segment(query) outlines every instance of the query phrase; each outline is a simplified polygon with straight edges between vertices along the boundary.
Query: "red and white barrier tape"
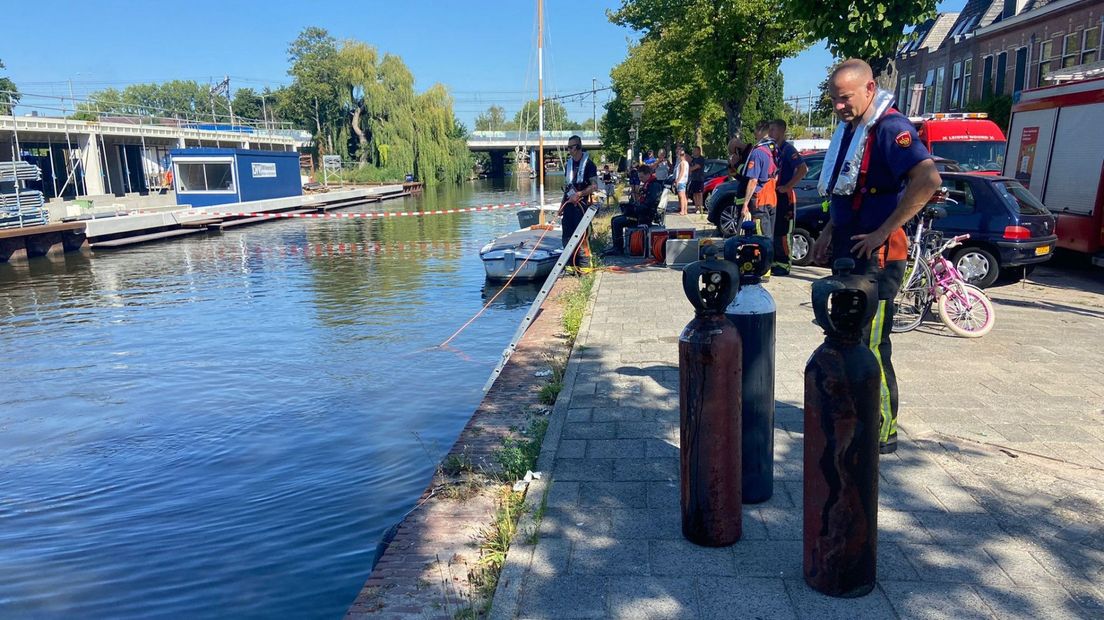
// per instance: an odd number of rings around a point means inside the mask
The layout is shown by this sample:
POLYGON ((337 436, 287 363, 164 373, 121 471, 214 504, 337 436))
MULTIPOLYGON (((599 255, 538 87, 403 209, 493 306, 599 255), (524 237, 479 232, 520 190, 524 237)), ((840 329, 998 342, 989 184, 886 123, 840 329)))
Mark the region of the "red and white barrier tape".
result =
POLYGON ((329 219, 380 219, 394 217, 417 217, 433 215, 480 212, 531 205, 531 202, 516 202, 497 205, 487 205, 478 207, 425 211, 383 212, 353 212, 331 213, 281 213, 259 212, 227 212, 209 211, 201 213, 205 217, 209 216, 218 217, 257 217, 280 218, 329 219))

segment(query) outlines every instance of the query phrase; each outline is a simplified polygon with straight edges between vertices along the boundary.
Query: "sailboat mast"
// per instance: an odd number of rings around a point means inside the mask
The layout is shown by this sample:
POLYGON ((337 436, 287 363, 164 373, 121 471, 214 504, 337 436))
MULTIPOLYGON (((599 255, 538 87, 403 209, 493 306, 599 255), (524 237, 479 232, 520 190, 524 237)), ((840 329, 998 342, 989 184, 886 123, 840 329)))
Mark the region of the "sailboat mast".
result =
MULTIPOLYGON (((543 136, 544 128, 543 105, 543 0, 537 0, 538 18, 538 130, 539 153, 537 165, 539 169, 539 199, 540 207, 543 207, 545 174, 544 159, 544 143, 543 136)), ((540 209, 540 219, 543 224, 543 208, 540 209)))

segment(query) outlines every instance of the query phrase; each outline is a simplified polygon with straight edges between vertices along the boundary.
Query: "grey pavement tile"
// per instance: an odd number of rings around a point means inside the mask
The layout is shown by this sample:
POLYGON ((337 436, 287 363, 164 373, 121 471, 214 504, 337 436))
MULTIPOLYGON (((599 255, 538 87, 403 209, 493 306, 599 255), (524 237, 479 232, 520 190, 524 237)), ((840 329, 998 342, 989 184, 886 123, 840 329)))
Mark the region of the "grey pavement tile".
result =
POLYGON ((587 440, 582 440, 562 439, 559 444, 556 450, 556 455, 557 459, 580 459, 586 457, 587 440))
POLYGON ((618 405, 617 399, 608 395, 599 393, 597 394, 572 394, 571 399, 571 405, 573 408, 586 407, 613 407, 618 405))
POLYGON ((563 438, 568 439, 612 439, 616 437, 617 429, 615 423, 605 423, 579 422, 566 424, 563 433, 563 438))
POLYGON ((649 546, 648 541, 600 536, 595 536, 574 542, 570 571, 577 574, 608 575, 612 576, 645 575, 649 574, 649 546))
POLYGON ((619 537, 630 539, 668 539, 673 540, 682 538, 681 509, 677 505, 667 509, 628 509, 611 511, 612 527, 619 537))
POLYGON ((802 509, 794 506, 776 505, 767 503, 755 505, 753 511, 765 526, 769 538, 773 540, 801 540, 803 536, 803 518, 802 509))
POLYGON ((564 538, 572 540, 582 540, 590 537, 610 535, 611 527, 611 520, 609 511, 596 509, 583 509, 578 507, 564 508, 547 507, 539 525, 539 540, 543 541, 547 538, 564 538))
POLYGON ((802 578, 803 549, 801 541, 783 540, 742 540, 733 546, 737 575, 747 577, 802 578))
POLYGON ((637 459, 643 459, 645 454, 645 447, 644 440, 638 439, 611 439, 607 440, 588 440, 586 448, 586 458, 637 459))
POLYGON ((546 503, 547 507, 558 507, 565 508, 576 504, 579 499, 580 487, 580 483, 576 481, 564 481, 553 479, 548 487, 546 503))
POLYGON ((672 442, 667 439, 659 439, 653 438, 644 440, 646 445, 646 458, 680 458, 680 448, 678 441, 672 442))
POLYGON ((879 539, 891 542, 906 542, 924 544, 934 544, 936 541, 914 514, 896 510, 889 510, 880 507, 878 515, 878 533, 879 539))
POLYGON ((647 508, 662 509, 680 510, 681 494, 680 483, 676 480, 674 481, 653 481, 647 482, 647 508))
POLYGON ((531 574, 540 577, 550 577, 567 573, 571 555, 572 541, 565 538, 557 538, 547 537, 539 539, 536 547, 533 551, 533 555, 529 570, 531 574))
POLYGON ((959 583, 978 583, 1002 585, 1012 585, 1012 581, 996 562, 978 546, 944 541, 945 546, 898 543, 899 548, 919 575, 921 580, 928 582, 959 583))
POLYGON ((1012 538, 990 514, 931 512, 924 511, 913 513, 925 528, 939 544, 964 544, 964 545, 1005 542, 1012 538))
POLYGON ((652 575, 679 576, 709 575, 724 576, 736 576, 733 546, 715 548, 700 546, 683 539, 680 540, 656 540, 650 541, 649 553, 651 571, 652 575))
POLYGON ((698 617, 697 584, 696 579, 688 578, 654 577, 633 578, 611 578, 609 589, 609 609, 611 618, 651 619, 692 619, 698 617))
POLYGON ((556 479, 566 481, 572 480, 579 481, 602 481, 611 479, 613 471, 613 459, 589 459, 585 458, 579 459, 556 458, 553 468, 553 474, 556 479))
POLYGON ((584 509, 596 507, 601 508, 647 508, 647 483, 636 481, 623 481, 621 482, 589 482, 581 483, 577 497, 578 505, 584 509))
POLYGON ((592 418, 593 422, 607 423, 608 422, 642 422, 647 421, 650 416, 646 416, 645 411, 638 407, 626 407, 619 406, 615 407, 601 407, 593 409, 592 418))
POLYGON ((586 408, 569 409, 567 413, 566 422, 569 426, 578 423, 588 423, 592 421, 592 416, 593 408, 585 407, 586 408))
POLYGON ((995 614, 999 618, 1044 618, 1048 620, 1073 620, 1086 619, 1090 617, 1069 595, 1066 591, 1058 587, 1022 587, 974 586, 975 591, 981 599, 995 614))
POLYGON ((679 460, 674 458, 657 458, 655 459, 618 459, 614 460, 613 479, 618 481, 639 480, 660 480, 677 481, 679 477, 679 460))
POLYGON ((999 544, 988 544, 983 546, 983 550, 996 562, 1015 584, 1028 587, 1038 587, 1050 584, 1056 584, 1055 578, 1038 562, 1027 548, 1018 542, 999 544))
POLYGON ((722 620, 745 619, 782 620, 796 619, 796 615, 786 591, 783 581, 779 578, 751 577, 724 578, 720 577, 702 577, 697 580, 697 586, 700 615, 703 620, 722 620))
POLYGON ((806 584, 800 575, 796 578, 787 578, 784 582, 798 618, 812 620, 851 620, 857 618, 893 618, 893 607, 883 591, 876 587, 867 595, 855 598, 839 598, 828 596, 814 590, 806 584))
POLYGON ((877 576, 879 580, 919 580, 920 576, 908 561, 901 549, 894 543, 879 540, 877 551, 877 576))
POLYGON ((576 381, 572 387, 572 394, 595 394, 597 386, 595 382, 591 381, 576 381))
POLYGON ((646 439, 650 438, 663 439, 673 430, 677 430, 677 424, 670 422, 617 422, 616 438, 641 438, 646 439))
POLYGON ((883 581, 879 584, 901 619, 917 619, 944 620, 950 618, 957 620, 978 619, 990 620, 994 617, 989 608, 972 587, 964 583, 942 584, 908 581, 904 582, 890 581, 883 581))
POLYGON ((758 510, 756 510, 754 505, 745 504, 743 508, 742 531, 741 540, 745 541, 752 540, 767 540, 770 538, 766 527, 758 510))
POLYGON ((522 587, 519 600, 519 608, 523 617, 536 619, 587 618, 604 618, 608 616, 606 602, 608 582, 607 577, 563 574, 546 577, 529 575, 522 587))
POLYGON ((957 513, 985 513, 985 509, 973 498, 972 494, 960 486, 933 486, 925 487, 948 512, 957 513))

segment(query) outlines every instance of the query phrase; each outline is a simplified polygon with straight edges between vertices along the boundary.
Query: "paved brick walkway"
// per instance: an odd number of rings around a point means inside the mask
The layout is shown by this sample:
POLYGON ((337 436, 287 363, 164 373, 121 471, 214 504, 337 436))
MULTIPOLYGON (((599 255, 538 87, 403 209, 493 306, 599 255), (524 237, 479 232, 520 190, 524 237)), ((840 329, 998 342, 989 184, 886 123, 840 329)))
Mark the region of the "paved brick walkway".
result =
POLYGON ((501 618, 920 618, 1104 618, 1104 278, 1091 272, 1074 278, 1040 268, 1035 283, 992 289, 998 312, 997 327, 981 340, 958 339, 935 323, 893 338, 902 397, 900 451, 882 460, 879 524, 879 586, 868 596, 847 601, 823 596, 804 585, 801 572, 802 374, 806 359, 823 338, 812 321, 808 286, 826 270, 799 267, 792 278, 776 278, 767 286, 778 302, 775 496, 765 504, 744 506, 744 540, 727 549, 706 549, 684 541, 679 527, 677 338, 692 313, 680 290, 680 272, 655 267, 601 275, 589 320, 583 325, 538 466, 552 475, 535 490, 548 492, 536 544, 515 543, 491 615, 501 618))

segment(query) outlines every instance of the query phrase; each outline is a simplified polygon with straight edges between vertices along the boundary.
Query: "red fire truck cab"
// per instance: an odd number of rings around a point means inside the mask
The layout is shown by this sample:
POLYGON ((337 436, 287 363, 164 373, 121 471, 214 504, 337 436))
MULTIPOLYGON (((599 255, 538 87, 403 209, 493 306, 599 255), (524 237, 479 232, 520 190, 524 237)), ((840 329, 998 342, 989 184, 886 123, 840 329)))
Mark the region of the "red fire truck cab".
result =
POLYGON ((1056 231, 1059 247, 1093 255, 1093 262, 1104 267, 1104 131, 1104 78, 1093 78, 1023 91, 1012 107, 1007 158, 1002 174, 1020 181, 1056 215, 1056 231))
POLYGON ((1006 137, 999 127, 983 113, 938 113, 909 118, 916 127, 920 139, 933 155, 955 161, 964 171, 986 174, 1000 174, 1005 159, 1006 137))

